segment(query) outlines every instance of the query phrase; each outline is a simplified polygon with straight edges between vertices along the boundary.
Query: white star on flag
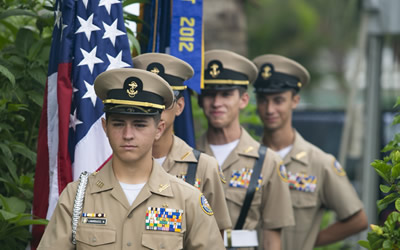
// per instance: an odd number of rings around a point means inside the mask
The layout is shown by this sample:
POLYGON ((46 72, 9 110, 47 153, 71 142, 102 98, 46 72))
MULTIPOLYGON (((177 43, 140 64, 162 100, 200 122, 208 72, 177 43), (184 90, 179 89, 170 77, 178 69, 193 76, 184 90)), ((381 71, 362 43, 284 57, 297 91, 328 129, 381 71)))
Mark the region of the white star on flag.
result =
POLYGON ((118 55, 115 58, 108 54, 106 54, 108 59, 110 63, 106 70, 106 71, 112 69, 127 67, 130 67, 130 64, 126 63, 122 61, 122 51, 120 51, 118 55))
POLYGON ((58 4, 57 9, 55 11, 55 27, 56 25, 58 29, 59 28, 61 19, 62 17, 62 12, 60 10, 60 4, 58 4))
POLYGON ((86 10, 87 8, 88 0, 82 0, 83 3, 85 7, 86 10))
POLYGON ((80 49, 84 57, 80 63, 77 65, 80 66, 86 65, 88 66, 91 73, 93 73, 93 69, 95 64, 102 63, 104 62, 99 58, 97 56, 96 58, 97 46, 93 48, 93 50, 88 53, 88 52, 81 48, 82 49, 80 49))
POLYGON ((70 121, 69 128, 71 128, 72 127, 74 131, 76 130, 76 126, 83 123, 83 122, 78 119, 77 116, 77 109, 75 109, 73 116, 71 113, 70 116, 70 121))
POLYGON ((84 83, 86 87, 87 91, 82 98, 82 99, 89 98, 90 98, 94 108, 96 104, 97 97, 95 93, 94 86, 85 81, 84 82, 84 83))
POLYGON ((125 35, 125 32, 123 32, 117 29, 117 24, 118 20, 116 19, 110 26, 103 22, 103 27, 104 25, 105 32, 102 38, 104 39, 109 38, 114 47, 115 47, 115 41, 117 36, 125 35))
POLYGON ((105 6, 105 7, 107 11, 109 15, 110 13, 111 5, 114 4, 121 2, 118 0, 100 0, 99 6, 105 6))
POLYGON ((94 31, 101 30, 99 27, 93 24, 93 20, 94 14, 93 14, 86 20, 78 16, 77 17, 81 25, 77 31, 76 30, 75 34, 81 33, 84 32, 87 38, 89 42, 90 41, 91 33, 94 31))

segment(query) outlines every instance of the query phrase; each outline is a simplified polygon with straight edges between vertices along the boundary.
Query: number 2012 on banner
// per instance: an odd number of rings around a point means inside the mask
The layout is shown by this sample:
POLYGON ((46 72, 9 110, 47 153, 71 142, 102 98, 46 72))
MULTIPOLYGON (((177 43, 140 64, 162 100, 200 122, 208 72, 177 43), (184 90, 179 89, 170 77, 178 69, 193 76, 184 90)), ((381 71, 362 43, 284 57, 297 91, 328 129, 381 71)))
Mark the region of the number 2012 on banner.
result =
POLYGON ((179 50, 181 53, 184 49, 185 50, 189 52, 192 52, 194 48, 194 43, 193 45, 194 39, 194 34, 195 32, 193 27, 195 26, 195 19, 193 18, 181 17, 180 20, 180 26, 179 35, 180 33, 179 42, 179 50))

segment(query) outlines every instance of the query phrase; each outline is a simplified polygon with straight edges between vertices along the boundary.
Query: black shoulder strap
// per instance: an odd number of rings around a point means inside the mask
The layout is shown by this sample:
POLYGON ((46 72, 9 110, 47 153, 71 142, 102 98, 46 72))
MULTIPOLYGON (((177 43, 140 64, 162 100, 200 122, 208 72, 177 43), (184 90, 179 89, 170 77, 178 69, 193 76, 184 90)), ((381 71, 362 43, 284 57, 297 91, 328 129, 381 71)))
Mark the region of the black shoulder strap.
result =
MULTIPOLYGON (((185 180, 186 182, 192 185, 194 185, 195 181, 195 177, 196 175, 198 162, 191 162, 193 163, 189 163, 188 166, 187 172, 185 180)), ((201 152, 195 149, 193 149, 193 153, 197 161, 198 161, 200 156, 201 152)))
POLYGON ((242 229, 249 210, 252 201, 254 196, 258 181, 261 171, 263 163, 265 158, 267 147, 263 145, 260 145, 258 153, 259 153, 259 157, 257 161, 255 162, 251 176, 250 182, 248 187, 247 190, 244 202, 242 206, 238 220, 235 227, 235 230, 239 230, 242 229))

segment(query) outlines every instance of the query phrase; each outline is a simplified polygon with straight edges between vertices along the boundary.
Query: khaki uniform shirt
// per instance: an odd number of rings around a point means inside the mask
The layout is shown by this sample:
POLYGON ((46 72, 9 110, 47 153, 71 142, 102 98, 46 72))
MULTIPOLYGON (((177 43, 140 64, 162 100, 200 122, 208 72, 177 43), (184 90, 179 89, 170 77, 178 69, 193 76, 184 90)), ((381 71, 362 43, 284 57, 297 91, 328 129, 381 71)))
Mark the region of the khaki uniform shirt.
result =
POLYGON ((90 175, 86 191, 82 214, 78 224, 76 235, 76 248, 71 242, 71 218, 78 182, 70 183, 62 193, 56 208, 39 245, 38 249, 54 249, 58 250, 67 249, 151 249, 224 249, 223 242, 211 210, 199 191, 190 185, 166 173, 159 164, 154 161, 152 171, 148 181, 138 195, 134 202, 130 205, 118 181, 115 177, 110 162, 96 174, 90 175), (92 213, 100 214, 99 218, 94 218, 92 213), (105 224, 100 223, 100 219, 107 219, 105 224), (85 212, 92 216, 85 217, 85 212), (155 217, 157 214, 163 218, 155 217))
MULTIPOLYGON (((279 176, 276 170, 280 166, 281 160, 279 156, 268 148, 262 168, 259 180, 259 184, 243 227, 243 229, 247 229, 252 230, 260 227, 265 230, 270 229, 277 229, 288 226, 294 225, 294 220, 289 190, 286 184, 279 176)), ((249 171, 252 170, 256 161, 259 157, 258 151, 260 144, 251 137, 244 128, 242 128, 239 143, 228 156, 223 164, 222 169, 225 177, 227 178, 224 187, 228 208, 233 226, 235 227, 244 201, 251 174, 249 171), (244 182, 239 181, 244 179, 244 182), (244 178, 237 178, 241 176, 244 178)), ((203 135, 198 143, 198 149, 208 154, 213 155, 205 134, 203 135)))
POLYGON ((318 234, 323 213, 325 208, 335 210, 338 220, 346 219, 361 210, 363 206, 340 164, 336 160, 333 156, 324 152, 310 143, 304 140, 300 134, 296 131, 295 140, 292 149, 284 158, 284 164, 286 167, 286 172, 281 170, 280 174, 289 184, 294 211, 296 223, 294 227, 284 228, 282 237, 283 249, 288 250, 298 249, 301 250, 312 250, 318 234))
POLYGON ((222 180, 224 180, 222 173, 219 173, 218 163, 216 159, 206 154, 201 153, 198 162, 193 153, 193 148, 191 147, 178 137, 174 135, 173 145, 162 166, 169 173, 181 179, 185 180, 186 175, 189 163, 197 162, 196 180, 194 186, 198 188, 204 195, 207 199, 212 209, 219 228, 221 230, 232 228, 228 210, 225 199, 225 195, 223 189, 223 184, 222 180))

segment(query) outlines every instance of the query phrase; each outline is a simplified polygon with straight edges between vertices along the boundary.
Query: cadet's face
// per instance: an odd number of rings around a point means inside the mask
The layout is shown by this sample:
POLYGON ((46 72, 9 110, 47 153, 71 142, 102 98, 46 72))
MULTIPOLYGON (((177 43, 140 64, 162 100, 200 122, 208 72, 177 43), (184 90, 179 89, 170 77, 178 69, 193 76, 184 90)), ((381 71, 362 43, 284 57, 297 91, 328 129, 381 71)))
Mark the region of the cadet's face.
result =
POLYGON ((203 111, 208 121, 209 125, 215 128, 226 128, 234 122, 239 119, 239 112, 247 106, 249 99, 248 93, 244 93, 240 96, 239 89, 234 89, 232 90, 206 91, 202 95, 202 105, 203 111))
POLYGON ((135 115, 127 115, 111 114, 106 122, 103 118, 102 122, 104 130, 109 140, 113 153, 113 157, 114 157, 123 162, 128 163, 136 162, 146 157, 146 156, 151 157, 151 150, 154 140, 159 138, 164 128, 164 122, 156 124, 153 118, 149 116, 135 115))
POLYGON ((264 129, 275 131, 280 129, 286 126, 291 126, 292 116, 292 110, 296 108, 298 104, 300 99, 299 95, 294 95, 290 90, 285 92, 276 94, 257 94, 257 109, 260 117, 264 125, 264 129))

